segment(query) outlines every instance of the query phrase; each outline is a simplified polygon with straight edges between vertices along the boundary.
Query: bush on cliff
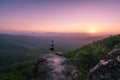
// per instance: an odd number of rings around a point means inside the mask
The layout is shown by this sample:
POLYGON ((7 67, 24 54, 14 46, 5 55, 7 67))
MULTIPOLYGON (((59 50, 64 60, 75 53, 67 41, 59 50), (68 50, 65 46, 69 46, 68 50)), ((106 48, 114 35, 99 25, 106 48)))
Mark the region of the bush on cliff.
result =
POLYGON ((93 43, 86 45, 80 48, 70 52, 66 53, 65 56, 72 60, 73 65, 77 66, 81 72, 79 72, 79 75, 78 73, 80 80, 81 80, 82 77, 82 80, 84 80, 87 78, 83 76, 87 76, 89 72, 90 68, 94 67, 99 61, 99 60, 103 59, 107 59, 108 58, 107 53, 111 50, 117 46, 118 47, 120 47, 120 33, 119 35, 111 36, 104 39, 98 41, 94 41, 93 43))

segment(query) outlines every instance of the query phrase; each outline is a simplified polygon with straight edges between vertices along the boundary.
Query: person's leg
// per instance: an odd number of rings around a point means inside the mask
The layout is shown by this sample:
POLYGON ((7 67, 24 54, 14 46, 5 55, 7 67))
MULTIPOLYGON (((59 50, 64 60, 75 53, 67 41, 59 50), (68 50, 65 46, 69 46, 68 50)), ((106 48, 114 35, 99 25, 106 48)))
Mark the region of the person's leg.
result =
POLYGON ((52 49, 50 47, 50 53, 49 54, 53 53, 52 52, 52 49))
POLYGON ((54 54, 55 52, 54 53, 54 48, 50 48, 50 54, 54 54))
POLYGON ((54 54, 55 54, 54 49, 53 47, 52 52, 54 54))

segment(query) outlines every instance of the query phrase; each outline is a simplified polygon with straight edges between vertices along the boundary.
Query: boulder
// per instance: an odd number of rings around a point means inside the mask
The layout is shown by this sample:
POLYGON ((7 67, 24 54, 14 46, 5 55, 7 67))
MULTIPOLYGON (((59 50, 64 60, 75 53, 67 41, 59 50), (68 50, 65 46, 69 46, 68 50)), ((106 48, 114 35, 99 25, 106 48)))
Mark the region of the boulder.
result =
POLYGON ((120 80, 120 49, 115 49, 111 51, 107 54, 110 56, 110 59, 106 60, 100 60, 100 61, 95 67, 90 70, 89 79, 90 80, 120 80))

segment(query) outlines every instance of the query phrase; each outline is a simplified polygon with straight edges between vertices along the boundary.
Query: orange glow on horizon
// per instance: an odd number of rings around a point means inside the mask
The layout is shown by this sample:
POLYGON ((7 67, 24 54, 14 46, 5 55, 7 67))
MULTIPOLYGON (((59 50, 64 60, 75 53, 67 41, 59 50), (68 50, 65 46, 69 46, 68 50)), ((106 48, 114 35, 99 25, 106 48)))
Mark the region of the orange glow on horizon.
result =
POLYGON ((13 31, 18 32, 16 31, 21 32, 35 32, 40 33, 38 32, 42 33, 40 32, 44 33, 48 32, 52 32, 55 33, 53 32, 58 33, 81 33, 94 34, 92 35, 96 34, 94 35, 99 34, 119 34, 120 33, 120 29, 116 28, 106 27, 103 29, 104 28, 99 26, 99 28, 97 25, 93 25, 93 26, 97 26, 98 27, 87 27, 88 25, 83 27, 81 26, 82 27, 77 26, 75 27, 71 26, 65 27, 64 25, 62 26, 47 26, 43 27, 35 26, 37 27, 29 26, 31 27, 27 26, 23 26, 19 27, 21 26, 16 27, 12 27, 11 29, 11 27, 7 28, 4 27, 0 30, 7 31, 13 31))
POLYGON ((55 2, 49 1, 44 1, 40 2, 34 1, 27 2, 24 0, 20 0, 20 2, 14 1, 1 1, 3 2, 0 1, 1 6, 0 9, 2 13, 0 13, 0 31, 20 32, 35 32, 39 33, 43 32, 68 33, 86 33, 94 35, 99 34, 119 34, 120 32, 120 2, 118 1, 106 1, 102 0, 86 1, 74 1, 76 2, 70 1, 67 2, 61 1, 60 2, 56 0, 55 2))

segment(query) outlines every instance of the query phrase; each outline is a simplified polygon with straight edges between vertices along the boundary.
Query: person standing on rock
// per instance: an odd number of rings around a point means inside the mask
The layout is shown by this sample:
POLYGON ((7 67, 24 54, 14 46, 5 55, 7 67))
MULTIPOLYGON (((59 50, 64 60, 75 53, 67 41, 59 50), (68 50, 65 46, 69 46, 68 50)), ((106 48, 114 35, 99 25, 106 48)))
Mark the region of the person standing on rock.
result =
POLYGON ((51 41, 49 46, 50 48, 50 53, 52 53, 53 55, 54 51, 54 43, 55 42, 51 41))

